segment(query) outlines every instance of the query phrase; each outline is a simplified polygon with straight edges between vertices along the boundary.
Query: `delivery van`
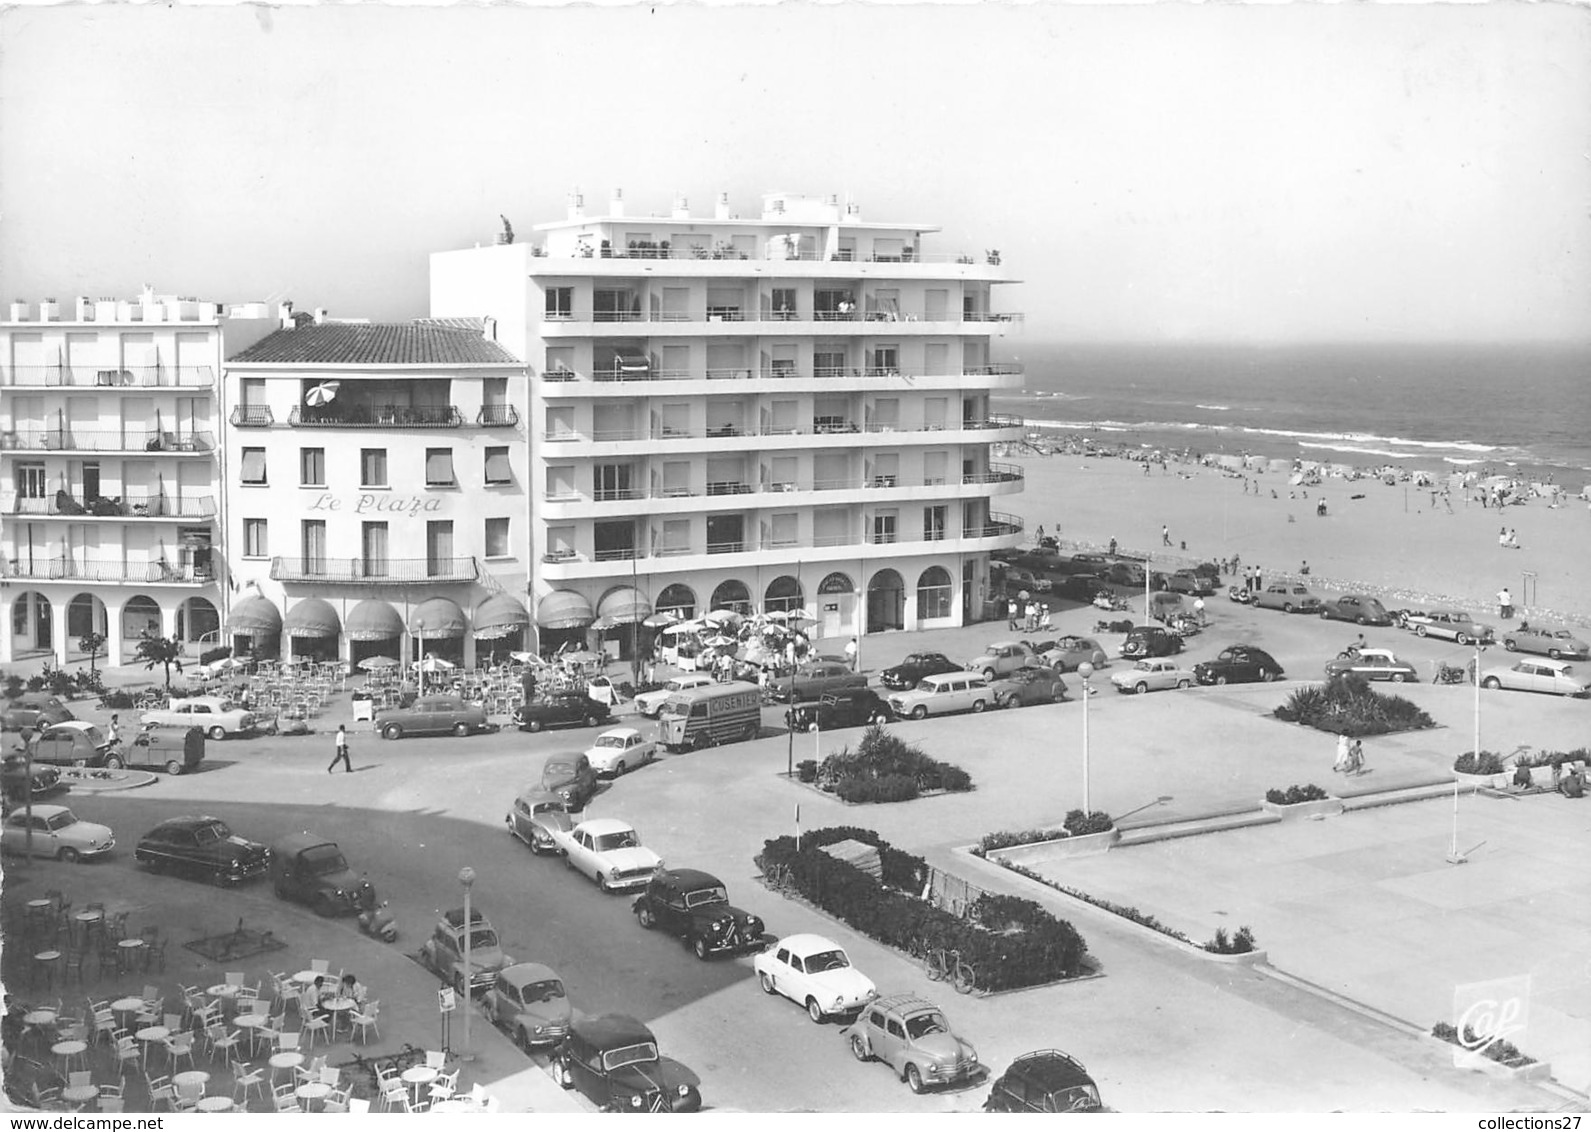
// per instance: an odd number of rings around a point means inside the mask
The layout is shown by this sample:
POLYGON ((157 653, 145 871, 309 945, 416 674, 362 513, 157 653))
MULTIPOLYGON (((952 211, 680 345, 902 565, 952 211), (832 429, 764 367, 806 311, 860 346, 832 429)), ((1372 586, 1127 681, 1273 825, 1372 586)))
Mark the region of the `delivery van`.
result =
POLYGON ((666 700, 659 714, 659 741, 672 751, 694 749, 717 744, 757 738, 761 728, 762 692, 756 684, 736 681, 680 691, 666 700))

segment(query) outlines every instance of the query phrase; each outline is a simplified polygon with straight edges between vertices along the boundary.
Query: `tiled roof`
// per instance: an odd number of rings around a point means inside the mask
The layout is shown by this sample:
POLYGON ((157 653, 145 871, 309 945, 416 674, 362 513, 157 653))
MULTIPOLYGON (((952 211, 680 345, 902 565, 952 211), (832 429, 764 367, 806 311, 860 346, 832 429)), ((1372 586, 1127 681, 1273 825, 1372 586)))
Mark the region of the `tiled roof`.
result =
POLYGON ((476 318, 451 318, 392 323, 342 323, 306 324, 291 330, 278 330, 228 359, 235 363, 278 363, 382 365, 521 364, 519 360, 497 342, 483 338, 483 320, 476 318))

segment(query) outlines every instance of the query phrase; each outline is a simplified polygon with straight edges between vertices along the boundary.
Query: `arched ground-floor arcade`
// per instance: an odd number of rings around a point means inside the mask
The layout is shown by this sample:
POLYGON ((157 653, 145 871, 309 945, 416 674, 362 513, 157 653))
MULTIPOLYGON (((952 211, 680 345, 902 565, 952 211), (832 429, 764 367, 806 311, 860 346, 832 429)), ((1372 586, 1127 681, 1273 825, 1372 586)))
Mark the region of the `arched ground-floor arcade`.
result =
POLYGON ((194 658, 219 644, 221 623, 218 593, 214 587, 144 585, 140 587, 84 584, 81 580, 66 581, 21 583, 0 592, 0 664, 48 656, 61 666, 89 661, 84 639, 94 635, 101 639, 97 663, 109 665, 132 664, 140 637, 145 634, 178 639, 186 656, 194 658))

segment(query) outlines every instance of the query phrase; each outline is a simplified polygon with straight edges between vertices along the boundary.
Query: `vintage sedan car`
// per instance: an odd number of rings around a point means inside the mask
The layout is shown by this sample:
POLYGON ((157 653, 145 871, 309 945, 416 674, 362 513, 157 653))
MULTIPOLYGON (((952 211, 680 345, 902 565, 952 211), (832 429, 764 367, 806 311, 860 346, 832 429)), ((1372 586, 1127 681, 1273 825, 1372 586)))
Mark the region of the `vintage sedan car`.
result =
POLYGON ((1054 1048, 1023 1054, 996 1080, 983 1107, 987 1112, 1087 1113, 1104 1111, 1097 1086, 1083 1065, 1073 1057, 1054 1048))
POLYGON ((1131 669, 1111 674, 1110 680, 1118 691, 1142 694, 1150 691, 1189 687, 1196 680, 1193 672, 1180 666, 1176 661, 1166 658, 1151 658, 1137 661, 1131 669))
POLYGON ((898 716, 921 720, 931 715, 946 714, 964 711, 982 712, 995 705, 994 693, 982 673, 974 672, 940 674, 925 678, 912 691, 892 693, 888 700, 891 710, 898 716))
POLYGON ((31 828, 31 855, 54 858, 67 863, 106 855, 115 847, 113 832, 104 825, 79 820, 67 807, 54 804, 36 804, 31 807, 31 817, 26 809, 14 810, 0 826, 0 848, 8 853, 22 855, 30 853, 29 832, 31 828))
POLYGON ((1095 552, 1080 552, 1059 560, 1059 568, 1073 574, 1084 573, 1099 574, 1109 565, 1109 559, 1107 555, 1095 552))
POLYGON ((572 1013, 562 980, 551 968, 539 963, 519 963, 499 970, 492 985, 483 998, 482 1011, 494 1024, 511 1035, 519 1046, 526 1051, 560 1043, 568 1034, 572 1013))
POLYGON ((1213 578, 1192 569, 1178 569, 1168 576, 1166 583, 1166 589, 1171 592, 1200 596, 1209 596, 1215 593, 1215 586, 1213 578))
POLYGON ((702 1106, 699 1077, 681 1063, 659 1055, 655 1038, 647 1027, 634 1018, 617 1014, 574 1017, 554 1068, 561 1087, 579 1091, 603 1111, 626 1112, 697 1112, 702 1106))
POLYGON ((1461 645, 1492 642, 1495 634, 1491 626, 1473 621, 1467 612, 1440 609, 1411 613, 1407 619, 1407 626, 1418 636, 1451 640, 1461 645))
POLYGON ((583 811, 587 803, 597 790, 597 774, 588 757, 582 754, 553 754, 544 763, 540 786, 543 791, 560 797, 568 809, 575 811, 583 811))
POLYGON ((1135 588, 1142 588, 1147 580, 1144 567, 1138 563, 1117 561, 1106 565, 1102 575, 1103 579, 1112 584, 1135 588))
POLYGON ((484 707, 464 700, 457 695, 427 695, 416 698, 409 706, 381 710, 375 714, 374 730, 385 739, 396 740, 409 735, 429 735, 452 734, 461 738, 491 730, 484 707))
POLYGON ((1007 708, 1056 703, 1065 698, 1066 685, 1057 670, 1041 666, 1031 666, 1018 669, 1006 676, 993 681, 990 686, 998 705, 1007 708))
POLYGON ((905 1081, 913 1093, 921 1093, 933 1086, 961 1084, 982 1074, 983 1069, 974 1046, 954 1033, 939 1007, 914 994, 896 994, 872 1000, 846 1030, 853 1055, 861 1063, 876 1059, 889 1065, 898 1078, 905 1081))
POLYGON ((317 914, 327 917, 356 913, 375 908, 377 903, 374 889, 367 877, 353 872, 340 848, 336 843, 308 830, 278 838, 272 845, 269 867, 274 892, 277 897, 309 905, 317 914))
POLYGON ((820 1023, 830 1016, 856 1012, 878 996, 872 981, 853 967, 843 948, 828 938, 813 934, 798 934, 783 938, 753 957, 753 965, 764 993, 782 995, 804 1006, 813 1022, 820 1023))
POLYGON ((1174 655, 1183 651, 1183 641, 1181 637, 1160 626, 1135 626, 1127 634, 1121 647, 1120 656, 1126 659, 1133 659, 1174 655))
POLYGON ((1262 682, 1283 679, 1283 667, 1266 651, 1252 646, 1236 645, 1222 650, 1214 660, 1197 663, 1193 669, 1197 683, 1224 685, 1229 683, 1262 682))
POLYGON ((618 776, 657 758, 657 746, 655 741, 647 738, 634 728, 623 727, 609 730, 598 735, 594 744, 584 752, 593 768, 599 775, 618 776))
POLYGON ((717 954, 760 950, 764 945, 764 925, 761 919, 730 904, 724 884, 713 875, 694 869, 660 869, 652 875, 645 890, 636 899, 632 907, 641 928, 662 930, 683 940, 699 959, 706 960, 717 954))
POLYGON ((602 818, 580 822, 569 831, 554 834, 554 842, 564 855, 567 866, 588 876, 605 892, 645 887, 662 863, 659 855, 642 845, 638 834, 632 825, 619 819, 602 818))
POLYGON ((1391 650, 1372 648, 1360 649, 1357 657, 1340 657, 1325 664, 1325 673, 1329 678, 1350 674, 1356 675, 1368 680, 1386 680, 1397 683, 1418 680, 1417 670, 1414 665, 1398 658, 1391 650))
POLYGON ((1483 688, 1515 690, 1571 696, 1585 696, 1591 693, 1591 683, 1567 662, 1548 659, 1524 659, 1507 668, 1499 667, 1489 668, 1482 673, 1481 684, 1483 688))
POLYGON ((793 675, 772 681, 768 686, 774 698, 782 702, 801 702, 820 699, 823 695, 851 688, 867 687, 866 675, 852 671, 845 661, 820 659, 798 666, 793 675))
MULTIPOLYGON (((6 801, 15 805, 24 804, 30 792, 29 785, 30 776, 27 762, 21 754, 7 754, 0 770, 0 792, 6 801)), ((69 791, 69 785, 61 780, 60 772, 53 766, 35 764, 31 767, 31 797, 36 798, 69 791)))
POLYGON ((533 786, 520 792, 504 820, 511 834, 526 844, 536 854, 553 853, 558 850, 552 834, 572 830, 573 822, 564 800, 560 795, 533 786))
POLYGON ((940 652, 915 652, 907 655, 901 664, 883 670, 880 674, 880 681, 885 688, 892 690, 904 690, 915 687, 919 681, 930 675, 963 670, 964 666, 952 660, 940 652))
POLYGON ((1318 612, 1322 619, 1348 621, 1360 625, 1386 626, 1392 624, 1393 618, 1380 601, 1372 597, 1358 594, 1346 594, 1323 602, 1318 612))
POLYGON ((1088 603, 1092 602, 1101 595, 1114 596, 1114 591, 1102 578, 1094 574, 1072 574, 1065 578, 1055 586, 1054 592, 1060 596, 1077 602, 1088 603))
POLYGON ((1046 593, 1051 591, 1053 583, 1049 578, 1037 573, 1027 566, 1011 566, 1004 572, 1004 585, 1007 592, 1014 593, 1024 590, 1034 593, 1046 593))
POLYGON ((101 767, 114 770, 130 767, 166 772, 175 775, 197 770, 204 757, 206 740, 202 730, 193 726, 179 733, 168 730, 144 729, 128 744, 110 745, 107 736, 96 726, 83 721, 73 720, 44 727, 30 737, 28 748, 35 762, 64 766, 101 767))
POLYGON ((989 644, 981 654, 967 663, 965 670, 973 672, 981 672, 987 680, 991 681, 998 677, 1007 675, 1019 668, 1035 665, 1040 663, 1035 653, 1024 643, 1017 641, 1003 641, 989 644))
MULTIPOLYGON (((420 955, 422 964, 437 974, 460 994, 465 992, 464 937, 465 929, 464 910, 460 908, 448 911, 438 920, 432 936, 422 945, 420 955)), ((479 909, 472 909, 469 930, 470 957, 468 983, 470 993, 478 994, 495 984, 498 972, 514 964, 514 960, 502 952, 497 934, 479 909)))
POLYGON ((519 730, 535 733, 551 726, 578 725, 594 726, 606 722, 612 713, 608 706, 574 692, 549 692, 515 710, 514 721, 519 730))
POLYGON ((57 765, 102 766, 111 744, 107 735, 96 725, 78 719, 60 723, 40 725, 32 734, 28 745, 34 761, 57 765))
POLYGON ((813 731, 887 723, 894 718, 887 702, 870 688, 854 688, 826 694, 817 701, 794 705, 786 711, 785 718, 788 726, 794 730, 813 731))
POLYGON ((1099 643, 1092 638, 1074 635, 1063 635, 1051 644, 1043 643, 1033 646, 1041 661, 1062 672, 1075 671, 1081 663, 1086 662, 1098 668, 1108 664, 1108 655, 1099 643))
POLYGON ((5 707, 0 709, 0 730, 17 730, 73 720, 75 716, 56 695, 42 693, 28 693, 7 702, 5 707))
POLYGON ((212 816, 183 816, 165 820, 141 838, 135 847, 134 860, 157 873, 170 871, 196 876, 218 885, 238 884, 265 875, 269 869, 271 851, 266 845, 236 836, 224 822, 212 816))
POLYGON ((200 727, 211 741, 220 741, 230 736, 252 734, 259 720, 254 713, 222 697, 200 696, 171 699, 169 708, 146 711, 139 718, 144 726, 167 727, 200 727))
POLYGON ((1584 660, 1591 656, 1591 645, 1576 637, 1567 629, 1541 626, 1533 627, 1523 622, 1517 629, 1505 630, 1502 636, 1503 644, 1508 651, 1516 651, 1544 655, 1552 659, 1584 660))
POLYGON ((680 674, 671 678, 660 687, 637 694, 634 699, 635 705, 641 714, 650 718, 657 718, 664 703, 675 693, 689 689, 709 686, 716 682, 710 673, 702 672, 680 674))
POLYGON ((1323 602, 1305 586, 1295 582, 1273 582, 1251 597, 1251 604, 1258 608, 1275 609, 1288 613, 1320 614, 1323 602))

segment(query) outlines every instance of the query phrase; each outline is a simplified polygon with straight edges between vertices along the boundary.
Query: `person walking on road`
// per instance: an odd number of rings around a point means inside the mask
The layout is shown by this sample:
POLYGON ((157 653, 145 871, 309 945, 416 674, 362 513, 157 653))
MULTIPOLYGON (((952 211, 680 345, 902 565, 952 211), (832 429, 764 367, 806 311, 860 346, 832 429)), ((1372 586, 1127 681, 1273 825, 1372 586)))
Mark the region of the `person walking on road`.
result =
POLYGON ((1205 608, 1205 604, 1202 597, 1196 597, 1193 606, 1196 616, 1201 627, 1207 625, 1205 608))
POLYGON ((335 753, 334 758, 327 769, 328 774, 333 773, 339 761, 345 766, 345 773, 352 773, 346 729, 345 725, 339 725, 335 738, 335 753))
POLYGON ((859 646, 857 638, 853 636, 844 648, 844 654, 849 668, 853 673, 857 671, 859 652, 859 646))
POLYGON ((1015 632, 1019 627, 1018 621, 1020 613, 1020 607, 1017 600, 1013 597, 1008 599, 1007 605, 1008 623, 1008 629, 1015 632))
POLYGON ((1162 527, 1162 545, 1165 547, 1169 547, 1173 545, 1169 535, 1169 529, 1167 525, 1163 524, 1162 527))

